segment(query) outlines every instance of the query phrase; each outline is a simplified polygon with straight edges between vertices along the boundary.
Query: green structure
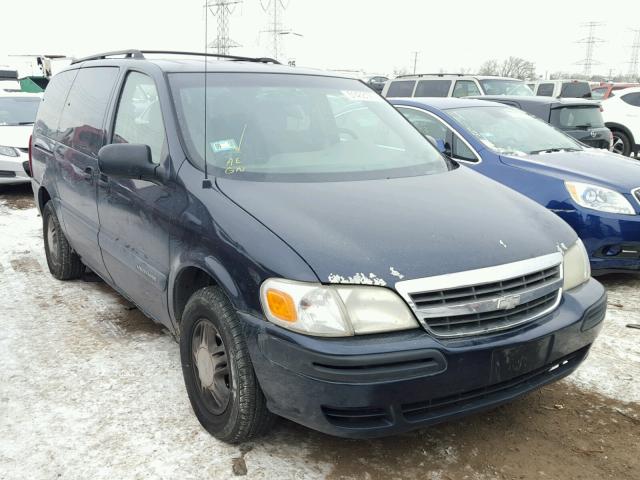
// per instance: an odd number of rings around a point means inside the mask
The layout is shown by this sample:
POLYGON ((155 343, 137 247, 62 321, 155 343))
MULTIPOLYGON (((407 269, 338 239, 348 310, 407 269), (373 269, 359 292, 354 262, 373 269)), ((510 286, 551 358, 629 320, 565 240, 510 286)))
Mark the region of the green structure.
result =
POLYGON ((24 77, 19 80, 21 89, 23 92, 36 93, 40 93, 44 91, 48 83, 49 79, 45 77, 39 76, 27 76, 29 77, 24 77))

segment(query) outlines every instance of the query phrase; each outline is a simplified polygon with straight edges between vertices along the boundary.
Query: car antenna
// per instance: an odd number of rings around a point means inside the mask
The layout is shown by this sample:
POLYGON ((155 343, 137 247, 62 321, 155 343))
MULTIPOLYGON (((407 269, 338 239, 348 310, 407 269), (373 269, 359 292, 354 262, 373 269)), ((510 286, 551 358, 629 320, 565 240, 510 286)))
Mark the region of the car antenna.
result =
POLYGON ((205 5, 205 42, 204 49, 205 47, 204 64, 204 123, 203 121, 204 129, 203 141, 204 143, 204 179, 202 185, 202 189, 212 188, 212 183, 208 176, 207 155, 208 151, 207 146, 207 86, 208 46, 208 18, 209 14, 208 9, 208 1, 205 5))

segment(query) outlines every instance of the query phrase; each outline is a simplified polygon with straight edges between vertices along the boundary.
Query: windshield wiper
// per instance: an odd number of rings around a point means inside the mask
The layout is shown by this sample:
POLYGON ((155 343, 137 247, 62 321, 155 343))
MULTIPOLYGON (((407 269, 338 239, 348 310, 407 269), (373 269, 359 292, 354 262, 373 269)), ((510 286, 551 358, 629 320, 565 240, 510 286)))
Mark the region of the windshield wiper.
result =
POLYGON ((529 152, 532 155, 543 153, 555 153, 564 151, 567 152, 579 151, 582 149, 569 147, 567 148, 559 147, 555 147, 553 148, 552 148, 537 150, 529 152))

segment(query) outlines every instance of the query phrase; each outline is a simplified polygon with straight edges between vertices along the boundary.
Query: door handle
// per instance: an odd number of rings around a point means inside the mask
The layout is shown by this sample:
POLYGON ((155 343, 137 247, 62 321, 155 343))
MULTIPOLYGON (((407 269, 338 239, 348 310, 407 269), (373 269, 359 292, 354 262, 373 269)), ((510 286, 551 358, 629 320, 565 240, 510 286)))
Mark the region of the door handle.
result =
POLYGON ((93 175, 94 169, 91 167, 86 167, 84 170, 84 178, 87 182, 91 183, 93 180, 93 175))

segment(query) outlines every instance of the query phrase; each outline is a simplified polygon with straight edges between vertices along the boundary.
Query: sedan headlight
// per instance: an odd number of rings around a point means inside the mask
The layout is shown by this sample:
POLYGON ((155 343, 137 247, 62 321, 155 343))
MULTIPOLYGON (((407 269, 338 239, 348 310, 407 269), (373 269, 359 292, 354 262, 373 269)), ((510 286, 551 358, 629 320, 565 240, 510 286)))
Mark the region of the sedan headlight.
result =
POLYGON ((292 281, 281 279, 268 279, 262 284, 260 293, 263 310, 269 321, 288 329, 311 335, 336 337, 411 329, 419 326, 414 316, 402 299, 394 292, 383 287, 369 286, 328 285, 292 281))
POLYGON ((622 214, 634 215, 635 211, 629 201, 620 193, 604 187, 576 182, 565 181, 565 185, 572 199, 580 206, 591 209, 606 212, 622 214))
POLYGON ((565 291, 576 287, 584 283, 590 278, 591 274, 589 259, 588 255, 582 242, 579 238, 573 245, 564 252, 563 265, 564 282, 563 287, 565 291))
POLYGON ((18 151, 15 148, 7 146, 0 146, 0 155, 4 156, 13 157, 18 157, 19 155, 18 151))

